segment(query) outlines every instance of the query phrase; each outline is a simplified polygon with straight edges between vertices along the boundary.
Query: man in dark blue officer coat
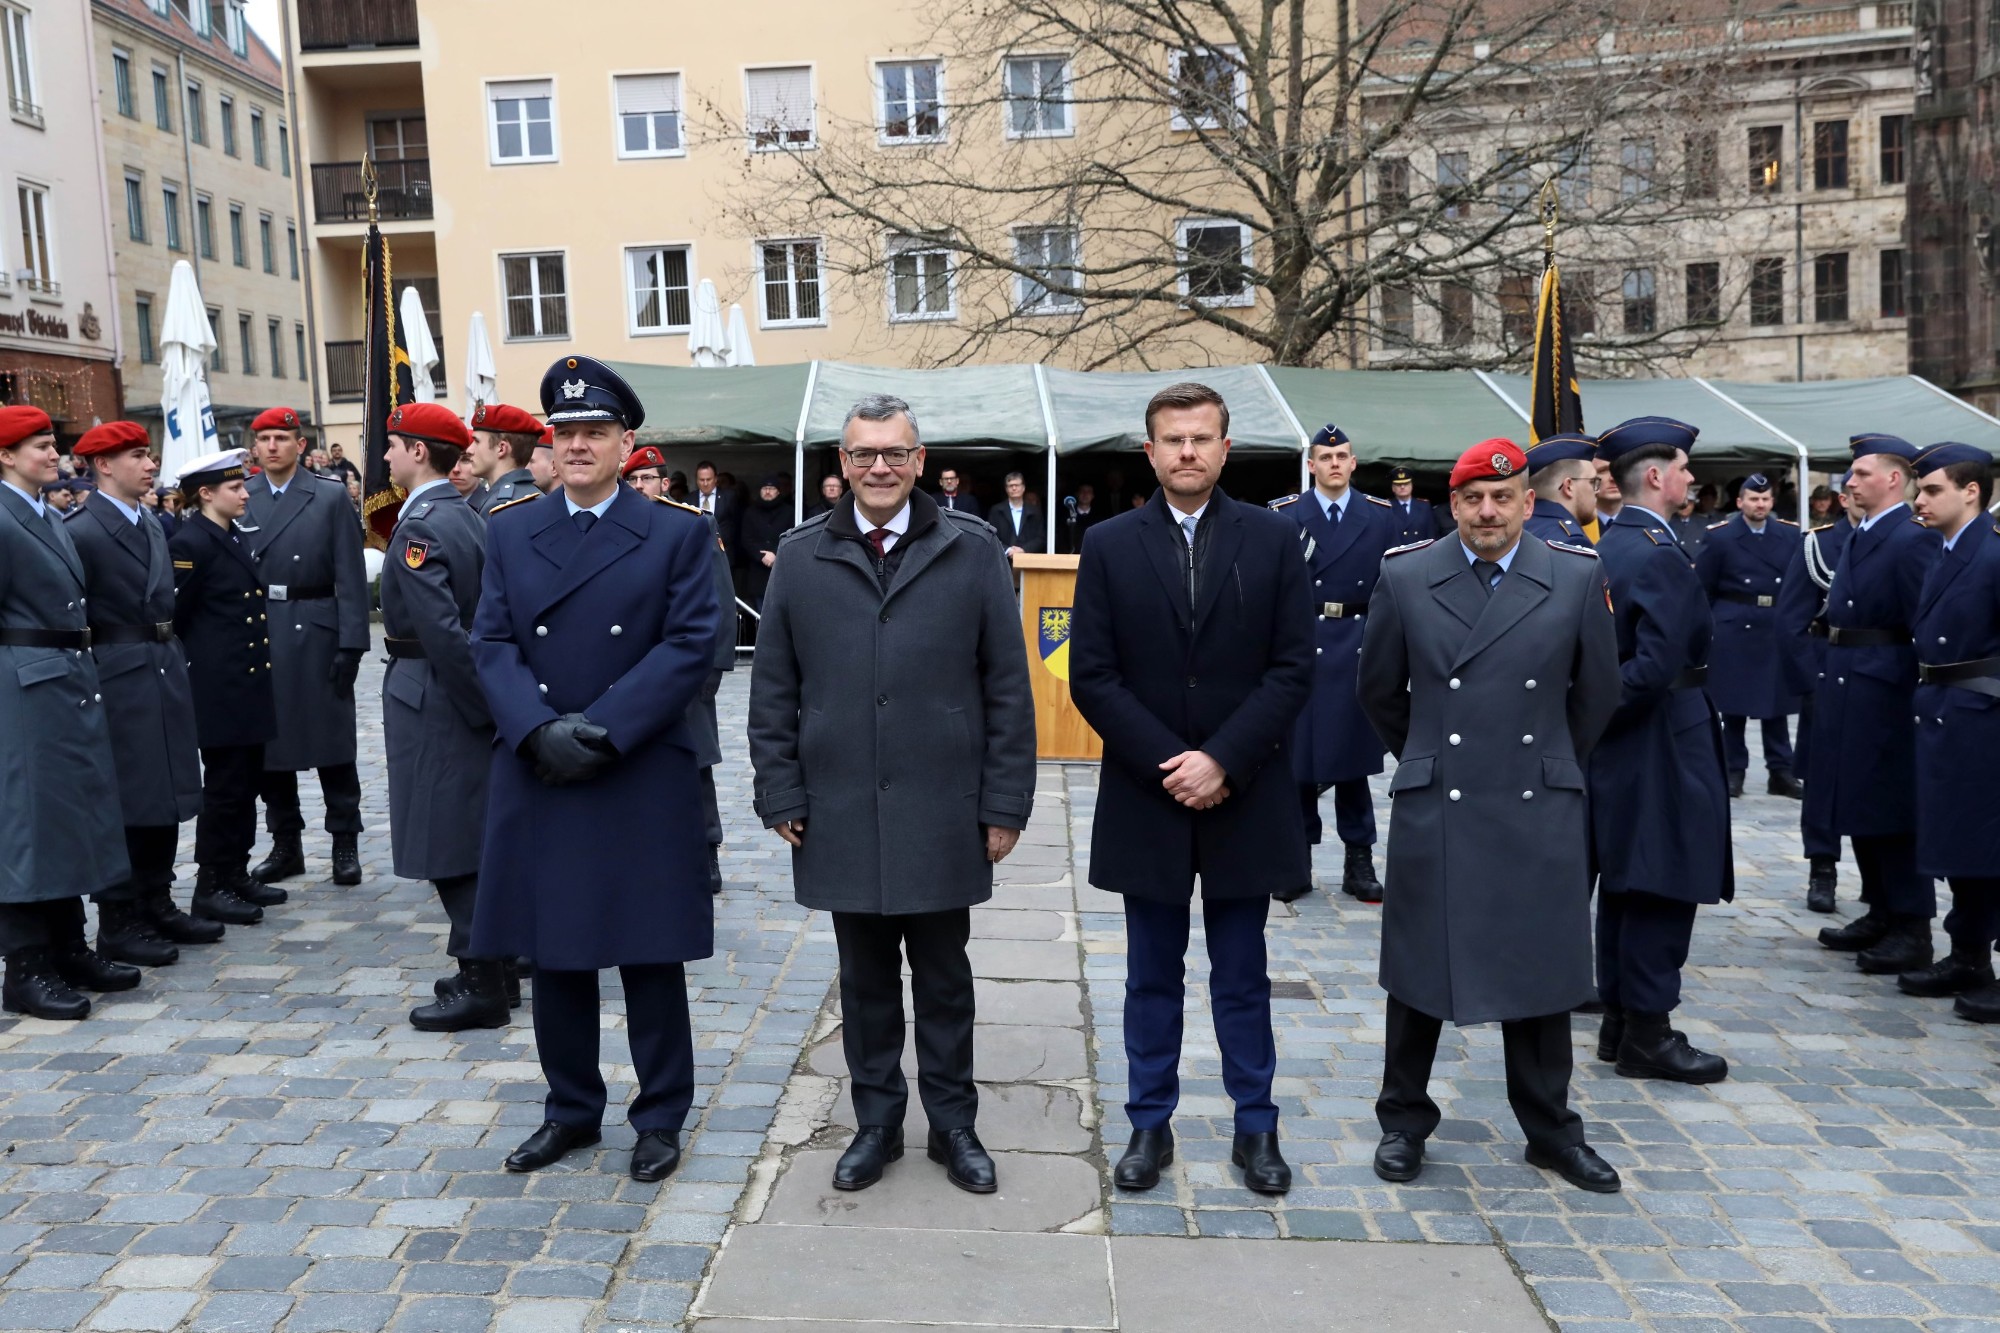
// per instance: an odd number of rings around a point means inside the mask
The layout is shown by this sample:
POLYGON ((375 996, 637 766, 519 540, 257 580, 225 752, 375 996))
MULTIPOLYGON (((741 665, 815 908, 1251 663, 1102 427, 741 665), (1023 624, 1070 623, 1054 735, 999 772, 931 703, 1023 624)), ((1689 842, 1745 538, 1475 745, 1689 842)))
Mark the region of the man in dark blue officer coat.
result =
POLYGON ((1524 532, 1541 539, 1586 547, 1593 545, 1583 525, 1595 519, 1597 486, 1594 463, 1596 440, 1586 434, 1565 432, 1545 437, 1524 450, 1530 472, 1529 480, 1534 499, 1533 510, 1524 523, 1524 532))
MULTIPOLYGON (((1826 595, 1842 549, 1854 530, 1858 512, 1836 507, 1832 521, 1814 527, 1797 543, 1786 569, 1775 609, 1786 687, 1800 698, 1800 719, 1794 751, 1794 774, 1808 771, 1814 702, 1824 663, 1828 630, 1824 618, 1826 595)), ((1826 811, 1814 802, 1801 802, 1801 850, 1810 865, 1806 903, 1810 911, 1828 913, 1834 911, 1841 838, 1831 828, 1826 811)), ((1844 492, 1847 480, 1845 473, 1834 482, 1834 490, 1844 492)))
MULTIPOLYGON (((1307 449, 1313 484, 1301 494, 1283 497, 1269 504, 1296 522, 1311 580, 1316 642, 1313 693, 1295 728, 1292 757, 1303 805, 1308 843, 1318 845, 1324 833, 1318 801, 1330 786, 1334 793, 1336 830, 1345 848, 1342 891, 1364 902, 1380 902, 1383 890, 1373 865, 1376 825, 1368 778, 1383 771, 1383 747, 1357 701, 1355 674, 1364 618, 1385 552, 1400 543, 1400 529, 1389 501, 1360 494, 1350 484, 1356 460, 1348 436, 1330 423, 1316 432, 1307 449)), ((1274 893, 1280 901, 1292 901, 1310 891, 1310 880, 1274 893)))
POLYGON ((1748 761, 1746 730, 1749 718, 1759 719, 1769 794, 1797 798, 1803 794, 1794 772, 1788 717, 1798 706, 1798 693, 1787 684, 1780 646, 1776 606, 1785 571, 1797 547, 1797 524, 1772 514, 1775 495, 1771 481, 1759 472, 1743 480, 1734 517, 1706 526, 1706 540, 1696 556, 1698 574, 1712 606, 1715 634, 1709 657, 1708 695, 1724 722, 1724 748, 1731 796, 1742 796, 1748 761))
POLYGON ((1432 504, 1426 500, 1414 497, 1415 477, 1408 468, 1398 467, 1391 474, 1392 503, 1397 530, 1398 544, 1429 540, 1437 535, 1437 523, 1432 504))
POLYGON ((534 1018, 538 1051, 549 1086, 544 1125, 506 1160, 510 1170, 531 1172, 599 1139, 607 1093, 598 1060, 600 969, 620 969, 638 1091, 628 1116, 638 1135, 630 1166, 634 1179, 656 1182, 674 1169, 694 1090, 693 1049, 683 964, 713 953, 713 919, 702 827, 697 751, 687 715, 710 668, 719 619, 708 524, 694 507, 645 497, 618 479, 645 409, 623 378, 593 358, 559 359, 544 376, 540 396, 552 430, 558 486, 548 494, 491 508, 481 598, 473 625, 474 660, 496 727, 472 946, 479 958, 526 956, 534 961, 534 1018), (603 831, 632 826, 654 831, 641 846, 603 831))
POLYGON ((1090 878, 1095 886, 1123 895, 1128 948, 1124 1026, 1132 1138, 1113 1175, 1120 1189, 1150 1189, 1173 1154, 1171 1119, 1178 1100, 1185 954, 1197 877, 1211 965, 1210 990, 1225 1089, 1236 1106, 1232 1159, 1253 1191, 1284 1193, 1292 1175, 1279 1150, 1272 1086, 1276 1066, 1264 933, 1272 893, 1304 883, 1311 871, 1289 745, 1311 689, 1314 658, 1310 584, 1295 525, 1263 507, 1234 502, 1217 485, 1229 449, 1227 405, 1206 385, 1183 383, 1164 389, 1148 403, 1146 449, 1162 487, 1149 503, 1093 527, 1079 565, 1073 620, 1071 686, 1078 708, 1104 741, 1104 764, 1094 822, 1090 878))
POLYGON ((1952 952, 1931 967, 1901 975, 1898 986, 1907 993, 1930 996, 1955 995, 1958 1016, 1982 1023, 2000 1022, 2000 988, 1995 985, 1991 948, 2000 932, 2000 695, 2000 527, 1986 509, 1992 498, 1992 457, 1975 446, 1949 442, 1927 448, 1917 459, 1916 514, 1943 539, 1942 555, 1925 578, 1912 628, 1920 664, 1915 700, 1918 804, 1918 870, 1948 880, 1953 904, 1944 922, 1952 952))
POLYGON ((1915 716, 1918 658, 1911 632, 1925 577, 1938 555, 1942 539, 1916 519, 1906 500, 1916 448, 1898 437, 1872 432, 1853 437, 1848 498, 1865 515, 1844 548, 1827 593, 1828 647, 1816 693, 1806 803, 1853 847, 1866 913, 1837 928, 1826 928, 1818 937, 1826 948, 1855 953, 1864 972, 1893 975, 1922 968, 1933 960, 1930 924, 1936 913, 1934 882, 1917 868, 1915 716))
POLYGON ((1734 897, 1729 811, 1717 718, 1702 685, 1713 625, 1692 558, 1675 539, 1665 516, 1680 506, 1692 477, 1686 461, 1697 434, 1695 427, 1668 418, 1643 416, 1603 432, 1598 441, 1624 502, 1601 529, 1598 544, 1617 632, 1622 690, 1620 705, 1589 763, 1589 795, 1598 868, 1597 977, 1605 1012, 1597 1053, 1623 1076, 1700 1083, 1719 1081, 1728 1074, 1724 1058, 1693 1047, 1668 1021, 1679 1000, 1697 907, 1734 897))

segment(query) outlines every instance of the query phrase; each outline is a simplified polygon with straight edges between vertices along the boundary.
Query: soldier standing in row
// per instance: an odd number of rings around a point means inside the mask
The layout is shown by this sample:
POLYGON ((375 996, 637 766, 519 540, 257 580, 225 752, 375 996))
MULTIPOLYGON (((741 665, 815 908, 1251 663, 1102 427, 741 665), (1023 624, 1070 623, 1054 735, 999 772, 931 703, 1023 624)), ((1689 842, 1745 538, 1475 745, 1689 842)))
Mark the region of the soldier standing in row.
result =
POLYGON ((81 1019, 90 1012, 90 1001, 78 990, 119 991, 139 984, 139 969, 101 958, 85 941, 82 895, 112 890, 131 875, 114 805, 107 797, 117 789, 108 719, 96 664, 91 658, 85 569, 58 515, 39 498, 40 488, 58 476, 58 453, 52 422, 39 408, 21 405, 0 407, 0 736, 7 737, 0 764, 8 799, 0 813, 0 950, 7 968, 0 999, 7 1011, 51 1019, 81 1019))
POLYGON ((195 817, 201 807, 201 781, 194 711, 185 658, 174 631, 175 583, 167 536, 142 502, 159 470, 144 426, 119 420, 94 427, 75 444, 74 456, 89 460, 101 492, 98 500, 75 511, 65 525, 85 569, 93 647, 109 722, 130 878, 94 897, 98 907, 98 951, 109 960, 158 967, 178 961, 178 944, 211 943, 224 937, 223 923, 192 918, 176 907, 171 891, 180 824, 195 817))
MULTIPOLYGON (((1799 541, 1787 566, 1775 610, 1787 690, 1799 697, 1800 720, 1794 754, 1795 773, 1808 772, 1816 686, 1823 670, 1828 632, 1825 620, 1826 595, 1842 549, 1854 530, 1859 511, 1836 507, 1830 521, 1816 526, 1799 541)), ((1840 836, 1832 830, 1826 809, 1814 802, 1802 801, 1800 818, 1802 851, 1809 865, 1806 907, 1816 913, 1831 913, 1835 908, 1840 836)), ((1832 486, 1836 493, 1845 491, 1847 478, 1844 473, 1832 486)))
POLYGON ((278 733, 265 750, 266 774, 259 785, 273 850, 252 874, 260 882, 273 883, 305 872, 297 773, 317 769, 332 841, 332 880, 341 886, 361 883, 358 838, 361 829, 355 682, 370 641, 368 580, 362 553, 362 530, 343 484, 302 470, 298 418, 290 409, 272 408, 252 421, 262 473, 249 480, 245 531, 271 606, 271 652, 278 733))
POLYGON ((1531 472, 1529 483, 1534 499, 1533 511, 1524 524, 1527 534, 1549 541, 1593 547, 1584 525, 1595 521, 1597 484, 1594 463, 1596 440, 1588 435, 1566 432, 1545 437, 1523 451, 1531 472))
POLYGON ((1436 534, 1436 519, 1430 501, 1414 497, 1415 477, 1407 467, 1397 467, 1391 474, 1392 503, 1397 527, 1399 544, 1432 539, 1436 534))
POLYGON ((1706 541, 1696 554, 1697 570, 1712 607, 1714 637, 1709 656, 1708 694, 1724 723, 1724 751, 1731 797, 1742 797, 1748 764, 1747 723, 1753 717, 1760 723, 1768 794, 1799 799, 1804 793, 1794 773, 1794 758, 1787 717, 1798 708, 1798 697, 1787 687, 1776 607, 1786 568, 1796 548, 1797 524, 1773 515, 1773 484, 1762 474, 1752 474, 1740 484, 1737 515, 1706 527, 1706 541))
POLYGON ((466 456, 473 471, 488 484, 474 510, 482 514, 501 504, 541 493, 546 487, 536 478, 532 465, 542 430, 541 424, 532 414, 510 404, 480 404, 471 421, 474 441, 466 456))

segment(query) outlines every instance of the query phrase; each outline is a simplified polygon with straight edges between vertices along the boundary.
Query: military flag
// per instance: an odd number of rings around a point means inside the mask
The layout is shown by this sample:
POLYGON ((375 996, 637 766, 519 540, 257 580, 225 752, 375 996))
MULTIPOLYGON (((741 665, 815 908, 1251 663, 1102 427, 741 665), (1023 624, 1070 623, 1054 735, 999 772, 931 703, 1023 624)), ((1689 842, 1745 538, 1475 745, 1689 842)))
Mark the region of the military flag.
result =
POLYGON ((385 548, 399 514, 404 493, 390 478, 386 456, 388 418, 397 406, 414 401, 411 369, 402 323, 393 295, 391 251, 375 222, 372 168, 363 174, 369 200, 370 220, 363 252, 364 328, 363 365, 364 405, 364 516, 371 546, 385 548))
POLYGON ((1552 183, 1544 190, 1545 259, 1536 314, 1531 382, 1530 443, 1563 432, 1583 432, 1584 424, 1569 323, 1565 315, 1559 267, 1555 259, 1556 193, 1552 183))

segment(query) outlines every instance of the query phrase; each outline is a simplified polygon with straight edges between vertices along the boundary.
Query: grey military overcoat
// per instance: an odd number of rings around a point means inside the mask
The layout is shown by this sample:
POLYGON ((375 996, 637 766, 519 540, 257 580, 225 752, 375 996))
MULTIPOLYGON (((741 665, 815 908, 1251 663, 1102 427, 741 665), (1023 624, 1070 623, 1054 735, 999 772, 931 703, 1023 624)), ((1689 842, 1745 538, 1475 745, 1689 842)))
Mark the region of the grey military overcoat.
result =
POLYGON ((1520 1019, 1564 1012, 1593 994, 1588 816, 1583 764, 1617 706, 1620 684, 1614 625, 1596 557, 1525 536, 1497 590, 1483 590, 1456 534, 1385 557, 1361 645, 1357 693, 1370 720, 1399 763, 1393 775, 1380 977, 1386 991, 1420 1012, 1459 1023, 1520 1019))
POLYGON ((135 641, 138 632, 175 618, 175 579, 166 533, 148 510, 133 523, 109 498, 73 509, 64 524, 85 567, 91 625, 98 637, 93 648, 107 713, 117 775, 122 821, 127 826, 170 827, 195 816, 202 803, 195 713, 184 651, 178 640, 135 641))
POLYGON ((383 681, 384 736, 389 787, 393 869, 404 878, 435 880, 474 874, 479 870, 494 727, 472 660, 469 631, 479 598, 485 557, 485 520, 447 485, 426 492, 400 516, 386 553, 380 584, 384 637, 420 644, 422 657, 391 656, 383 681))
POLYGON ((299 469, 280 496, 273 498, 268 478, 261 473, 248 481, 249 501, 243 524, 260 576, 268 587, 271 651, 279 734, 265 746, 265 769, 294 771, 353 763, 357 755, 356 706, 352 691, 337 689, 331 679, 337 650, 365 653, 369 646, 369 596, 360 522, 342 483, 299 469))
POLYGON ((922 492, 915 492, 907 547, 885 593, 854 523, 852 497, 844 498, 829 515, 794 528, 782 538, 764 602, 752 677, 748 727, 756 811, 767 827, 792 818, 808 821, 803 847, 792 852, 795 891, 802 906, 830 910, 904 915, 968 906, 990 899, 993 879, 982 824, 1023 829, 1030 813, 1036 774, 1035 725, 1024 643, 1009 570, 995 532, 977 517, 942 510, 922 492))
MULTIPOLYGON (((95 661, 83 648, 0 646, 0 837, 0 903, 27 903, 95 893, 129 878, 106 707, 95 661)), ((88 623, 84 567, 53 509, 40 516, 16 490, 0 484, 0 625, 21 630, 82 631, 88 623)))

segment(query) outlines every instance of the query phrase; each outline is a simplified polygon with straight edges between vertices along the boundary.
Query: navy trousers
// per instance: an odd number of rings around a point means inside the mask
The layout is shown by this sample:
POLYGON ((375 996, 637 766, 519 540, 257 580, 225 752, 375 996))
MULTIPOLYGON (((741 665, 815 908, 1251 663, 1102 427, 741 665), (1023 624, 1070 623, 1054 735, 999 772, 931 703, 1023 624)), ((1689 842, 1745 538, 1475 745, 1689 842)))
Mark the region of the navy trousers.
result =
POLYGON ((1309 844, 1317 845, 1322 841, 1324 828, 1319 806, 1320 800, 1330 785, 1334 793, 1336 833, 1345 846, 1372 846, 1377 840, 1373 801, 1367 778, 1362 778, 1331 784, 1301 783, 1300 788, 1309 844))
MULTIPOLYGON (((627 1114, 634 1130, 680 1133, 692 1105, 695 1083, 692 1039, 683 964, 620 966, 626 1001, 627 1029, 639 1088, 627 1114)), ((594 1128, 601 1125, 608 1097, 599 1062, 599 979, 597 971, 550 970, 537 967, 533 977, 533 1019, 539 1055, 547 1084, 546 1119, 572 1126, 594 1128)))
MULTIPOLYGON (((1825 819, 1815 820, 1809 812, 1814 809, 1814 802, 1801 802, 1801 833, 1803 854, 1810 860, 1839 860, 1841 837, 1825 819)), ((1803 772, 1807 766, 1807 747, 1813 719, 1813 695, 1809 693, 1802 698, 1798 739, 1795 756, 1795 772, 1803 772)))
POLYGON ((1669 1013, 1679 1004, 1681 992, 1681 971, 1687 959, 1697 905, 1639 891, 1597 893, 1596 947, 1598 987, 1601 1001, 1608 1007, 1644 1013, 1669 1013))
POLYGON ((1916 864, 1916 842, 1914 834, 1854 835, 1850 838, 1861 883, 1860 900, 1872 909, 1893 915, 1928 920, 1936 917, 1935 880, 1919 873, 1916 864))
POLYGON ((1952 876, 1948 880, 1953 905, 1944 920, 1943 927, 1956 950, 1972 953, 1991 948, 2000 936, 2000 877, 1972 877, 1952 876))
MULTIPOLYGON (((1236 1133, 1275 1132, 1279 1113, 1271 1094, 1276 1062, 1264 934, 1271 900, 1259 898, 1201 900, 1210 966, 1210 1004, 1221 1056, 1224 1087, 1235 1104, 1236 1133)), ((1189 941, 1192 904, 1161 903, 1128 896, 1124 899, 1128 945, 1124 1034, 1128 1065, 1127 1116, 1134 1130, 1160 1128, 1169 1124, 1178 1101, 1184 996, 1185 955, 1189 941)))
POLYGON ((449 924, 447 955, 460 960, 471 958, 470 939, 475 909, 478 875, 471 874, 432 881, 434 889, 446 913, 449 924))
MULTIPOLYGON (((1765 767, 1771 775, 1792 775, 1795 771, 1794 752, 1789 734, 1787 717, 1759 719, 1765 767)), ((1725 761, 1729 773, 1742 773, 1747 771, 1749 759, 1746 738, 1748 718, 1741 716, 1724 716, 1723 722, 1725 761)))

